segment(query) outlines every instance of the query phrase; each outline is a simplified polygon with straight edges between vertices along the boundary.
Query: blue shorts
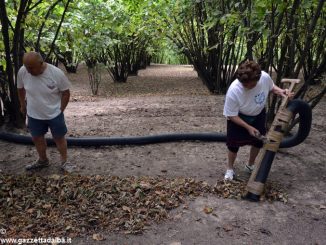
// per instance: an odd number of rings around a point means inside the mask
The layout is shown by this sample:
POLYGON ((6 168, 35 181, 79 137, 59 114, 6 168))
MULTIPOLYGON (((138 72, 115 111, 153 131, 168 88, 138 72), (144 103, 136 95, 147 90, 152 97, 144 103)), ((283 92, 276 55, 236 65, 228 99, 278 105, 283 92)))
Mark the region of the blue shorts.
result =
POLYGON ((52 119, 48 120, 41 120, 33 118, 29 116, 28 117, 28 128, 33 138, 34 137, 41 136, 45 135, 48 131, 48 128, 50 128, 52 136, 55 138, 60 138, 64 136, 67 132, 67 128, 65 123, 64 114, 61 112, 58 116, 52 119))

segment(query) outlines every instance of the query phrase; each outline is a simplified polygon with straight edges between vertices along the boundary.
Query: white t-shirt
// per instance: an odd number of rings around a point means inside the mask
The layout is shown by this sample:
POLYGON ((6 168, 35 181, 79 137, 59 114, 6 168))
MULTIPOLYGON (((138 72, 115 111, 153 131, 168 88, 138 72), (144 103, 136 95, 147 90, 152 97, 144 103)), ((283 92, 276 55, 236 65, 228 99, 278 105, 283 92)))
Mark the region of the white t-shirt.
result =
POLYGON ((227 117, 232 116, 238 116, 239 113, 250 116, 256 116, 264 109, 269 92, 273 89, 274 83, 268 73, 262 71, 261 76, 257 84, 254 88, 250 89, 246 89, 238 79, 232 82, 227 92, 224 107, 223 115, 227 117))
POLYGON ((61 92, 69 89, 71 85, 68 79, 63 72, 58 68, 48 63, 47 66, 43 73, 37 76, 31 75, 23 65, 18 72, 17 83, 17 88, 23 88, 26 90, 27 108, 27 112, 28 116, 36 119, 45 120, 49 120, 54 118, 61 113, 60 106, 61 108, 61 92))

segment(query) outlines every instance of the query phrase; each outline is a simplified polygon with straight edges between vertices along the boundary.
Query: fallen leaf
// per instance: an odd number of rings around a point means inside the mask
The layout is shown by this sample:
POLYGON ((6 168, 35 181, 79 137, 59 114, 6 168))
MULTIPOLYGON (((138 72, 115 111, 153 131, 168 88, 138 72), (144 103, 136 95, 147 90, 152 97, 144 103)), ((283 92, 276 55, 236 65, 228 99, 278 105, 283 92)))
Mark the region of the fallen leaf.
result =
POLYGON ((58 180, 62 177, 61 176, 57 174, 53 174, 49 176, 49 178, 54 180, 58 180))
POLYGON ((264 228, 260 228, 259 230, 260 232, 269 236, 273 235, 272 234, 268 229, 264 228))
POLYGON ((97 234, 93 234, 92 238, 94 239, 92 240, 101 241, 105 240, 105 238, 102 234, 96 233, 97 234))
POLYGON ((126 211, 130 213, 131 211, 131 209, 130 208, 126 206, 122 206, 122 208, 125 212, 126 211))
POLYGON ((224 231, 228 232, 233 230, 233 227, 230 225, 224 225, 223 227, 224 231))
POLYGON ((42 207, 46 209, 49 209, 53 206, 50 204, 44 204, 42 207))
POLYGON ((202 210, 207 214, 209 214, 213 212, 213 208, 209 207, 206 207, 202 210))
POLYGON ((326 206, 325 205, 321 205, 318 207, 322 210, 326 209, 326 206))

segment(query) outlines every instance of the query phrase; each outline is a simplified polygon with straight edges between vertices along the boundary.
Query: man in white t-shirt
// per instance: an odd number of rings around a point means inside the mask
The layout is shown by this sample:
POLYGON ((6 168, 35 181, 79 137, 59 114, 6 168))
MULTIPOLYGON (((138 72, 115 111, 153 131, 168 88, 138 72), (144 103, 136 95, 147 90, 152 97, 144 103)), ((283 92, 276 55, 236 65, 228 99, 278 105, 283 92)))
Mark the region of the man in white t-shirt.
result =
MULTIPOLYGON (((260 66, 253 61, 245 61, 244 63, 240 64, 235 74, 237 79, 233 81, 228 90, 226 96, 223 114, 227 119, 227 140, 226 144, 228 148, 228 158, 227 169, 224 178, 226 180, 232 180, 235 176, 234 165, 239 147, 246 145, 251 145, 249 160, 248 164, 245 165, 245 170, 250 173, 253 171, 255 161, 260 149, 263 145, 263 142, 256 138, 257 136, 266 134, 266 130, 265 123, 266 119, 265 106, 270 91, 281 96, 285 96, 289 93, 287 89, 282 89, 275 85, 269 74, 261 70, 260 66)), ((292 98, 293 93, 290 94, 292 98)))
POLYGON ((60 69, 43 61, 42 56, 36 52, 29 52, 24 55, 23 62, 24 66, 21 67, 18 73, 17 84, 19 99, 22 113, 27 114, 28 120, 28 126, 39 157, 37 161, 31 164, 26 166, 26 170, 33 170, 49 166, 49 160, 46 153, 46 141, 45 136, 49 127, 61 157, 62 165, 62 169, 71 169, 72 165, 67 160, 67 143, 65 137, 67 130, 63 113, 70 99, 70 82, 60 69))

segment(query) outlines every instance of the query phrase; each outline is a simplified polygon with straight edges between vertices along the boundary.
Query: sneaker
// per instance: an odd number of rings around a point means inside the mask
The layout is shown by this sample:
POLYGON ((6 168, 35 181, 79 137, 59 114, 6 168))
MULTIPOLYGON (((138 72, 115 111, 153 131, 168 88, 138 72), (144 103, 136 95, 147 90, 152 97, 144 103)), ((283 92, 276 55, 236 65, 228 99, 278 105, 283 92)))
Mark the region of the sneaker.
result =
POLYGON ((255 168, 255 165, 247 165, 246 163, 245 168, 246 169, 244 169, 246 173, 251 174, 255 168))
POLYGON ((235 173, 233 169, 228 169, 225 174, 224 179, 225 180, 233 180, 234 179, 236 174, 235 173))
POLYGON ((77 166, 74 164, 67 161, 67 162, 62 163, 61 168, 62 171, 69 173, 73 172, 76 168, 77 166))
POLYGON ((42 162, 39 158, 38 160, 31 164, 26 166, 25 168, 27 171, 39 169, 46 167, 50 166, 49 165, 49 161, 48 159, 43 161, 42 162))

